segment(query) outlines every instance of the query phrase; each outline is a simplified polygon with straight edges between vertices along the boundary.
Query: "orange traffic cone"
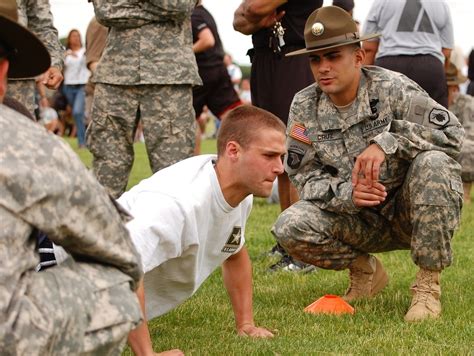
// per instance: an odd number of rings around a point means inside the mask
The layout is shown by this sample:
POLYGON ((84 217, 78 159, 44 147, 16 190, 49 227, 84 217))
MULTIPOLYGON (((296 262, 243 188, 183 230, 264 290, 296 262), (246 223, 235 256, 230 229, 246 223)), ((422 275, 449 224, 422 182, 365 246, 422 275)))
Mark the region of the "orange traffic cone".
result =
POLYGON ((304 311, 309 313, 320 314, 354 314, 355 312, 354 308, 345 301, 340 297, 335 295, 325 295, 314 302, 305 308, 304 311))

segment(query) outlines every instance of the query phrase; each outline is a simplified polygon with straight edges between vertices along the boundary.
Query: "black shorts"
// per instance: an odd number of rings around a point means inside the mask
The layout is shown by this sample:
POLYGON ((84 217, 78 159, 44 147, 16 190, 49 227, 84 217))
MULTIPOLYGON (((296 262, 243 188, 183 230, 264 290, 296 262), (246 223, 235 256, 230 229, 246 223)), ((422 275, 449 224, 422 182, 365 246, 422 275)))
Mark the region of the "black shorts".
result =
POLYGON ((386 56, 376 59, 375 65, 404 74, 422 87, 427 92, 430 97, 446 108, 448 108, 448 92, 444 67, 439 59, 431 55, 400 55, 396 56, 386 56))
POLYGON ((224 63, 222 66, 218 66, 199 69, 199 74, 203 82, 203 86, 193 87, 193 105, 197 118, 199 117, 203 110, 204 105, 207 105, 210 111, 220 119, 223 114, 237 106, 241 105, 242 103, 232 83, 224 63))
POLYGON ((314 78, 311 71, 309 59, 307 55, 285 57, 284 54, 300 48, 295 46, 284 46, 281 56, 275 55, 270 48, 257 48, 250 51, 250 55, 252 64, 251 71, 251 86, 252 104, 258 107, 269 111, 281 119, 286 125, 288 120, 289 111, 291 103, 295 94, 306 87, 314 83, 314 78))

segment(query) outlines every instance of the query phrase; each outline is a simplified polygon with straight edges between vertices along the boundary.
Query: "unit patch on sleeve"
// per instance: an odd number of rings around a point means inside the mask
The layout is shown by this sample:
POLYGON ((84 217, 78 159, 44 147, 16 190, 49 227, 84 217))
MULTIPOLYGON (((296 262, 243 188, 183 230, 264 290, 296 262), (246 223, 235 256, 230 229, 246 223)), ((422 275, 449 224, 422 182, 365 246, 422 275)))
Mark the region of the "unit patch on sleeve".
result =
POLYGON ((299 147, 295 145, 291 145, 289 146, 287 155, 286 162, 288 166, 289 167, 293 169, 298 169, 300 166, 302 162, 304 156, 306 152, 302 147, 299 147))
POLYGON ((290 131, 289 136, 301 142, 311 145, 311 141, 308 136, 307 130, 304 125, 299 123, 295 123, 292 127, 290 131))
POLYGON ((233 253, 239 248, 241 241, 241 227, 234 226, 234 227, 226 243, 222 249, 221 251, 227 253, 233 253))
POLYGON ((429 115, 429 122, 435 125, 442 127, 449 123, 450 121, 449 113, 445 110, 439 109, 433 108, 435 109, 432 109, 429 115))

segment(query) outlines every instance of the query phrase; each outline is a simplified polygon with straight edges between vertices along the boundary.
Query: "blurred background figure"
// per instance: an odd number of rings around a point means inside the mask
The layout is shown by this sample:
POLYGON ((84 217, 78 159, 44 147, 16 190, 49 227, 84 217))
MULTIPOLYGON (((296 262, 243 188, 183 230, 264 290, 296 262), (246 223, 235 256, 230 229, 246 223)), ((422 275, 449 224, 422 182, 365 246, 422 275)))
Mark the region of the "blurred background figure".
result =
MULTIPOLYGON (((353 16, 353 14, 355 5, 354 0, 333 0, 333 1, 332 5, 335 6, 339 7, 343 9, 351 15, 352 18, 353 16)), ((360 25, 359 21, 355 20, 357 27, 360 33, 360 25)))
POLYGON ((66 48, 66 55, 64 63, 64 80, 63 91, 69 105, 70 105, 76 128, 78 144, 79 148, 85 148, 85 86, 89 78, 90 73, 86 65, 85 49, 82 45, 81 37, 78 30, 74 29, 68 33, 66 48))
POLYGON ((230 54, 225 54, 224 59, 224 63, 227 69, 229 75, 236 91, 238 91, 242 78, 242 72, 239 66, 233 62, 233 60, 230 54))
POLYGON ((239 95, 241 99, 244 104, 250 104, 252 103, 251 98, 251 91, 250 80, 248 79, 243 79, 241 82, 240 86, 240 90, 239 95))
POLYGON ((381 38, 363 42, 363 47, 366 52, 364 64, 374 64, 404 74, 417 83, 435 100, 446 108, 448 107, 448 97, 445 74, 445 69, 448 65, 451 52, 454 46, 453 28, 449 4, 444 0, 435 1, 417 0, 394 1, 384 0, 374 0, 364 23, 363 34, 381 33, 381 38))
MULTIPOLYGON (((205 106, 217 116, 221 120, 225 117, 226 113, 232 109, 242 104, 242 103, 232 81, 225 63, 225 54, 215 21, 211 13, 202 5, 202 1, 199 0, 191 16, 193 39, 193 48, 196 58, 199 74, 203 82, 203 86, 197 86, 193 87, 193 105, 195 112, 196 118, 198 122, 205 106)), ((196 134, 195 154, 200 154, 201 137, 203 134, 202 123, 197 125, 196 134)))
POLYGON ((461 152, 457 158, 462 167, 461 177, 463 182, 464 194, 464 199, 465 203, 471 203, 471 187, 474 180, 474 97, 460 92, 460 84, 464 83, 467 79, 455 65, 451 63, 446 73, 448 92, 449 110, 453 112, 458 118, 465 130, 465 137, 461 152))
POLYGON ((89 124, 92 106, 92 102, 95 88, 95 84, 93 81, 94 73, 104 50, 108 32, 108 28, 102 25, 93 17, 89 23, 86 32, 86 49, 85 53, 86 59, 86 65, 90 72, 90 76, 86 85, 85 90, 86 99, 85 100, 85 110, 86 124, 89 124))
POLYGON ((467 90, 467 94, 474 96, 474 49, 472 49, 469 55, 468 60, 468 78, 470 82, 469 83, 467 90))

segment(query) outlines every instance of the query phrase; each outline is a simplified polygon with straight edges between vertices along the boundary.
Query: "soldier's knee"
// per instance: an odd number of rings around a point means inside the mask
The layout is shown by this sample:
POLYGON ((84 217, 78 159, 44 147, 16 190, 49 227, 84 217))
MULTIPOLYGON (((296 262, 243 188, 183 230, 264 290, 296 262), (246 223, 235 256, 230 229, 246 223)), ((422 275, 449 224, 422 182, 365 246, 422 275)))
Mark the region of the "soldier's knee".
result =
POLYGON ((408 177, 408 183, 410 187, 411 195, 414 203, 420 205, 427 205, 448 206, 456 204, 462 194, 461 168, 458 162, 444 153, 439 151, 427 151, 421 153, 416 156, 411 165, 408 177))

